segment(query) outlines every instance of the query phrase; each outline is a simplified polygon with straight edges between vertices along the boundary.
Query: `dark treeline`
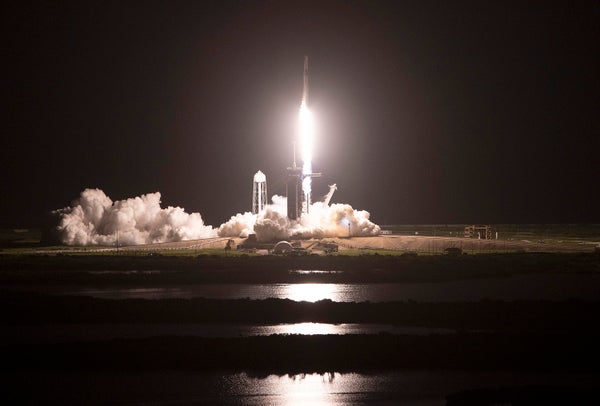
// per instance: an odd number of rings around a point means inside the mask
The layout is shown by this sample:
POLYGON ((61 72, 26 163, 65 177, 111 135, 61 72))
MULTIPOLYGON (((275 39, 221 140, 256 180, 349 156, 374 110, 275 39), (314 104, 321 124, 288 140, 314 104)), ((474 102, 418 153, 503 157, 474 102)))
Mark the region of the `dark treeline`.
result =
POLYGON ((4 324, 63 323, 237 323, 268 324, 310 322, 333 323, 377 323, 410 326, 439 327, 460 330, 569 331, 600 331, 597 322, 597 316, 600 312, 600 302, 590 302, 575 300, 561 302, 543 301, 523 301, 507 302, 486 300, 478 302, 430 303, 411 302, 350 303, 325 300, 317 302, 298 302, 287 299, 252 300, 248 299, 223 300, 198 298, 190 299, 132 299, 116 300, 77 296, 60 296, 5 291, 0 293, 0 316, 4 324))
POLYGON ((172 284, 234 283, 290 283, 309 282, 334 283, 438 282, 472 278, 507 277, 514 274, 530 273, 597 272, 600 265, 600 256, 592 253, 528 253, 524 254, 493 254, 467 255, 458 257, 432 256, 407 257, 376 255, 348 256, 316 256, 294 257, 268 256, 225 257, 221 256, 166 256, 102 255, 83 254, 73 255, 0 255, 0 283, 5 286, 13 284, 23 285, 32 284, 91 285, 95 286, 118 285, 161 286, 172 284), (319 270, 325 273, 299 274, 292 270, 319 270))
POLYGON ((190 370, 267 371, 271 373, 286 373, 343 371, 358 371, 397 368, 489 369, 530 370, 552 372, 564 372, 596 373, 600 371, 600 353, 597 348, 599 334, 575 335, 570 334, 510 333, 464 333, 453 335, 410 336, 381 334, 373 335, 284 336, 280 335, 235 338, 210 338, 165 336, 142 339, 118 339, 98 342, 0 346, 3 356, 0 370, 6 371, 109 370, 190 370))

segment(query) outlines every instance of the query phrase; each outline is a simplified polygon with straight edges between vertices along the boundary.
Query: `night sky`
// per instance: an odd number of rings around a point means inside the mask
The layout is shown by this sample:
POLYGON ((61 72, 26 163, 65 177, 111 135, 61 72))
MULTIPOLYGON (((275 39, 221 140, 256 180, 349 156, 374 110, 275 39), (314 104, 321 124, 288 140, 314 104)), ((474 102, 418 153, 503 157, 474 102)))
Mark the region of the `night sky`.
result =
POLYGON ((206 223, 217 226, 236 213, 251 210, 252 175, 260 169, 267 175, 269 194, 285 194, 285 169, 292 161, 292 145, 301 98, 304 54, 310 57, 310 107, 316 119, 316 143, 312 168, 324 175, 313 183, 314 200, 328 192, 327 184, 337 183, 338 189, 332 200, 370 211, 375 223, 547 223, 600 221, 600 62, 600 2, 487 2, 368 1, 104 2, 16 3, 3 9, 3 70, 4 117, 1 155, 2 171, 0 225, 31 226, 42 223, 46 212, 69 205, 85 187, 102 188, 114 201, 160 190, 163 206, 174 205, 201 213, 206 223))

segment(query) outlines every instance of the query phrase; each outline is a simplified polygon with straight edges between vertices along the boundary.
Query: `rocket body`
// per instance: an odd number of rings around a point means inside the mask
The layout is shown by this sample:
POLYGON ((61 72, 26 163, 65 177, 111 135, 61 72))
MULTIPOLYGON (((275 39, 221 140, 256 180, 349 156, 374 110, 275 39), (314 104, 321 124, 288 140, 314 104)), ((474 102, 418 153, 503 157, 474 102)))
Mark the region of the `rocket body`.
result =
POLYGON ((302 145, 302 158, 303 162, 302 175, 302 183, 303 199, 302 212, 307 213, 309 212, 311 202, 312 164, 312 145, 313 141, 312 118, 311 114, 308 108, 308 56, 305 55, 304 60, 303 87, 303 92, 302 101, 300 109, 300 133, 302 145))
POLYGON ((306 107, 308 104, 308 56, 304 56, 304 65, 303 86, 303 91, 302 102, 306 107))
POLYGON ((288 168, 288 179, 287 188, 288 208, 287 206, 288 218, 294 220, 300 218, 302 213, 309 213, 311 202, 311 189, 312 177, 321 176, 317 173, 313 173, 312 168, 312 151, 313 139, 312 116, 308 108, 308 56, 304 56, 304 62, 303 85, 302 100, 299 113, 299 128, 298 137, 301 153, 302 163, 302 167, 296 167, 295 152, 294 147, 294 162, 292 167, 288 168))

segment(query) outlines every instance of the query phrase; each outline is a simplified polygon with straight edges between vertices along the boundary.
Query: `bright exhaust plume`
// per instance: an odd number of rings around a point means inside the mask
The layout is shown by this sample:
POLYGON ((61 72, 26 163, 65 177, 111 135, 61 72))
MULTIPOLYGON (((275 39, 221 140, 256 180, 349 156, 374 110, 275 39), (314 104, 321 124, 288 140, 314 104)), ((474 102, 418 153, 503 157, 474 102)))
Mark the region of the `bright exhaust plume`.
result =
POLYGON ((300 108, 299 117, 299 134, 301 149, 301 156, 303 164, 302 172, 304 176, 302 183, 302 188, 305 196, 310 196, 311 191, 311 184, 312 180, 310 174, 312 174, 312 161, 313 139, 314 135, 313 130, 313 119, 312 114, 306 105, 307 104, 303 101, 300 108))

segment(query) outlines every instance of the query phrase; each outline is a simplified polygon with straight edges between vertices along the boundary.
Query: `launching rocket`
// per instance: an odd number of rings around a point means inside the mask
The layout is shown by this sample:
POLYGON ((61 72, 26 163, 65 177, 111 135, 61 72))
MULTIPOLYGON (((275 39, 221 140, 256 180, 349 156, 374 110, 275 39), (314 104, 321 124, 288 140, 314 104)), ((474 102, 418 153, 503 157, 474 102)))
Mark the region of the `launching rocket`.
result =
POLYGON ((304 65, 303 86, 303 91, 302 102, 306 107, 308 104, 308 56, 304 55, 304 65))
POLYGON ((308 108, 308 56, 304 56, 303 90, 300 111, 300 142, 302 153, 302 158, 303 164, 301 168, 296 166, 295 149, 295 142, 294 145, 294 158, 292 167, 288 167, 288 180, 286 185, 287 193, 287 215, 289 219, 296 220, 301 217, 302 213, 309 213, 311 202, 311 179, 322 175, 319 173, 313 173, 312 168, 312 138, 311 117, 308 108))

